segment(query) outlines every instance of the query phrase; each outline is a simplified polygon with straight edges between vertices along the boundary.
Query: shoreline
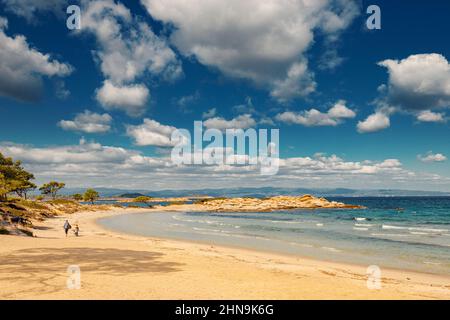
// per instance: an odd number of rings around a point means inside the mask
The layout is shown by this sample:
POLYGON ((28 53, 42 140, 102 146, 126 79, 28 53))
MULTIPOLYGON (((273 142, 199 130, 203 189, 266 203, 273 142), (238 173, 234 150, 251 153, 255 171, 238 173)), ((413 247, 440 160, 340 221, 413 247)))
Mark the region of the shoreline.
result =
MULTIPOLYGON (((347 266, 353 268, 357 268, 361 270, 368 267, 368 265, 364 265, 356 262, 328 260, 326 259, 311 257, 305 255, 283 252, 279 252, 274 250, 244 247, 231 244, 209 244, 205 241, 199 240, 154 236, 146 236, 114 230, 113 228, 109 228, 102 225, 97 221, 101 219, 111 217, 109 216, 96 218, 93 222, 96 226, 106 232, 118 234, 125 236, 140 237, 146 239, 151 239, 172 242, 176 242, 180 244, 187 243, 195 245, 203 245, 208 246, 212 245, 217 248, 227 249, 247 252, 248 253, 260 254, 261 256, 270 255, 282 258, 308 260, 311 262, 321 263, 339 266, 347 266)), ((386 271, 390 271, 398 273, 409 273, 421 275, 433 276, 447 278, 450 282, 450 274, 441 274, 404 268, 388 267, 382 267, 382 270, 386 271)), ((165 210, 160 208, 154 209, 143 209, 147 212, 129 212, 116 215, 119 216, 130 214, 151 213, 181 213, 184 211, 176 210, 165 210)), ((304 209, 307 210, 315 210, 313 209, 304 209)))
POLYGON ((1 236, 0 259, 0 299, 197 299, 450 299, 450 277, 404 270, 382 269, 382 289, 370 291, 367 287, 366 267, 356 265, 324 261, 289 255, 175 239, 144 237, 113 231, 98 224, 97 220, 104 217, 133 213, 168 211, 160 208, 148 209, 122 209, 116 208, 108 211, 82 212, 49 219, 38 225, 37 238, 1 236), (67 265, 79 264, 82 274, 81 290, 66 289, 67 265), (65 239, 61 225, 65 218, 80 225, 81 236, 76 238, 72 235, 65 239))

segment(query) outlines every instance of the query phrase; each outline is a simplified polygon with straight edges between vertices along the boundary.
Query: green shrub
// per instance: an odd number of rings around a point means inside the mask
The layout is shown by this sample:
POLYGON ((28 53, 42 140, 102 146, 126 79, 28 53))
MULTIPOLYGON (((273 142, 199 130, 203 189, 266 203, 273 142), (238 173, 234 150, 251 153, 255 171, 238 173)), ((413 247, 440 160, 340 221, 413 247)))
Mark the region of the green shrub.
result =
POLYGON ((134 198, 133 202, 138 203, 146 203, 150 201, 151 199, 151 197, 145 196, 139 196, 135 198, 134 198))

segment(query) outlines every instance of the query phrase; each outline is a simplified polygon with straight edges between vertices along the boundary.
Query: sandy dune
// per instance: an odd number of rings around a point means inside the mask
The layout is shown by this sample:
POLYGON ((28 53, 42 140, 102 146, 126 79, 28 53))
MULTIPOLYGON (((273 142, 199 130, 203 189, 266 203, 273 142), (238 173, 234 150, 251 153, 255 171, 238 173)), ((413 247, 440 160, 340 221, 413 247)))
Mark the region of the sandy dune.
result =
MULTIPOLYGON (((369 291, 366 284, 366 266, 354 266, 210 245, 124 235, 105 230, 95 224, 95 218, 124 213, 123 208, 105 212, 81 212, 67 216, 72 223, 79 222, 82 235, 77 238, 72 235, 65 239, 62 227, 65 217, 52 218, 41 224, 36 232, 37 238, 9 236, 0 236, 0 299, 207 299, 432 299, 450 299, 450 278, 395 270, 382 270, 382 289, 369 291), (81 270, 81 289, 68 289, 66 283, 68 278, 67 269, 68 265, 78 265, 81 270)), ((125 212, 134 212, 130 208, 125 212)))

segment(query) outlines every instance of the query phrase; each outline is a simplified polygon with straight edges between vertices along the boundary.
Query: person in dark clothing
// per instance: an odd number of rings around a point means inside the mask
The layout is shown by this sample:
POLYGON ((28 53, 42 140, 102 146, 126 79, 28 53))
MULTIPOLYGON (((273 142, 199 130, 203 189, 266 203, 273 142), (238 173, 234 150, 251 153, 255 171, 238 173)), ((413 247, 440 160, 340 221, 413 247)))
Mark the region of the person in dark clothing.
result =
POLYGON ((64 228, 66 237, 68 236, 68 232, 71 228, 71 226, 68 220, 66 220, 64 224, 64 228))

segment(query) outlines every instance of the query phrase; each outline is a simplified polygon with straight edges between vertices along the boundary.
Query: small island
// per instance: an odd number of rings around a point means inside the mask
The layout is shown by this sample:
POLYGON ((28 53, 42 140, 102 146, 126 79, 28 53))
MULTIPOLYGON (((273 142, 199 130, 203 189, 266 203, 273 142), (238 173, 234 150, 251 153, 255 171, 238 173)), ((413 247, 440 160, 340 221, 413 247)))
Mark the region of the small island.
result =
POLYGON ((357 205, 352 205, 334 201, 330 201, 324 198, 315 197, 311 195, 304 195, 300 196, 276 196, 265 198, 252 198, 248 197, 228 198, 208 198, 199 200, 192 204, 177 205, 169 206, 170 210, 176 210, 218 212, 267 212, 279 210, 308 209, 364 209, 365 207, 357 205))

